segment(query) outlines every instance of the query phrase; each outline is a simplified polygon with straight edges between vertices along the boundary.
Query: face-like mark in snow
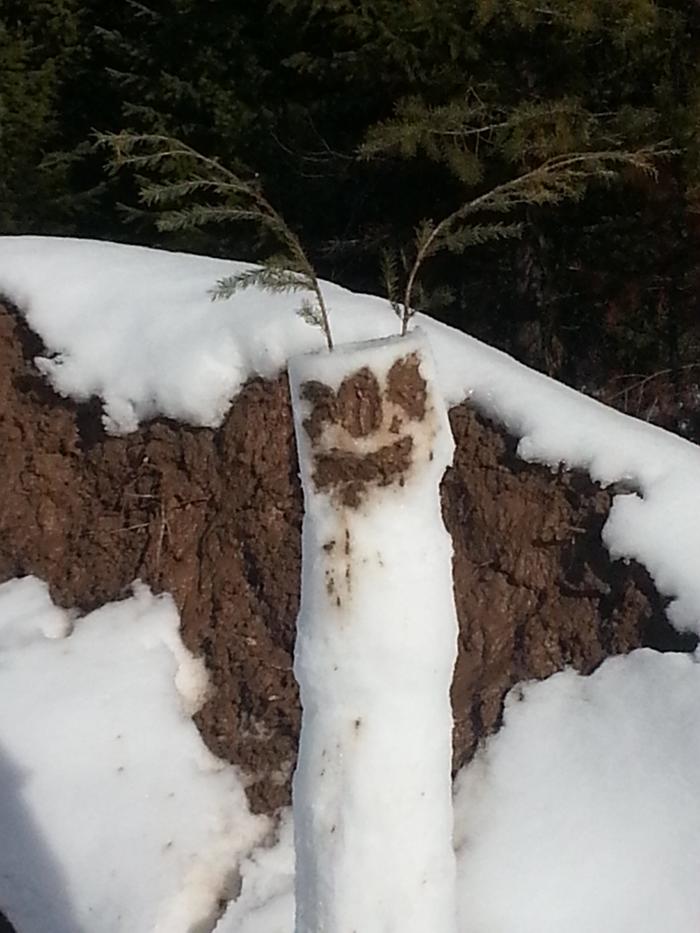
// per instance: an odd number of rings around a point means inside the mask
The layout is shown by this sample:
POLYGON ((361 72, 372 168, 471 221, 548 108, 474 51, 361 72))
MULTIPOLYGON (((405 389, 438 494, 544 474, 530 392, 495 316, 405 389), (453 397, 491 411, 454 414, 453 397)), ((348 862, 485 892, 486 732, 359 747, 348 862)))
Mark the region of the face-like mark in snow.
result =
POLYGON ((304 422, 304 428, 311 442, 314 466, 313 479, 318 491, 329 493, 338 504, 353 509, 358 508, 372 488, 404 484, 416 456, 416 430, 430 421, 426 382, 420 373, 420 362, 417 354, 411 353, 395 362, 389 371, 383 387, 370 368, 365 367, 346 377, 336 392, 329 386, 317 381, 305 382, 301 389, 301 397, 312 404, 311 412, 304 422))

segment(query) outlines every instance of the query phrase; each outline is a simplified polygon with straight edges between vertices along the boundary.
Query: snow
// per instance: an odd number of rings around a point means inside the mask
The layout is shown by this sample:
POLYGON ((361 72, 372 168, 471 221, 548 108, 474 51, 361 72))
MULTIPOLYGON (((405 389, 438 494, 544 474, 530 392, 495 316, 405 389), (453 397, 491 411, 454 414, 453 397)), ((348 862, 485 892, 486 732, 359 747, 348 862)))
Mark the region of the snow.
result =
MULTIPOLYGON (((567 670, 544 681, 517 688, 508 697, 504 725, 471 764, 460 772, 455 782, 455 843, 457 859, 460 933, 661 933, 695 933, 700 927, 700 898, 696 887, 700 860, 700 809, 696 803, 700 776, 700 672, 697 658, 642 650, 608 660, 589 678, 567 670)), ((288 822, 281 838, 271 851, 263 850, 265 881, 258 876, 244 890, 245 918, 240 925, 222 923, 219 933, 293 933, 293 883, 289 870, 293 848, 288 822)))
POLYGON ((240 865, 241 889, 239 896, 231 903, 215 929, 215 933, 291 933, 294 929, 295 904, 294 899, 294 867, 295 863, 293 829, 291 810, 286 810, 280 815, 275 838, 271 843, 257 847, 240 865))
POLYGON ((435 388, 434 366, 427 341, 418 333, 291 359, 290 380, 304 499, 301 605, 298 618, 294 668, 303 710, 298 762, 293 784, 293 806, 296 841, 296 933, 363 931, 369 933, 456 933, 456 905, 451 794, 452 722, 450 695, 458 632, 452 577, 452 544, 442 522, 439 484, 455 450, 445 407, 435 388), (331 449, 352 455, 361 443, 368 455, 410 438, 412 460, 406 473, 385 487, 368 485, 357 505, 338 506, 335 490, 317 489, 315 477, 319 460, 331 449), (382 422, 360 441, 339 424, 324 424, 321 435, 312 441, 304 425, 313 412, 303 386, 320 383, 337 391, 344 379, 365 368, 375 376, 382 395, 382 422), (427 386, 424 418, 412 417, 385 395, 390 369, 415 357, 427 386))
POLYGON ((0 585, 0 839, 0 907, 24 933, 200 933, 217 918, 219 900, 234 881, 236 865, 267 832, 267 820, 250 815, 241 780, 233 768, 224 766, 205 749, 188 712, 201 702, 204 686, 201 667, 179 642, 177 612, 169 597, 153 597, 144 585, 137 585, 131 598, 106 606, 73 623, 50 600, 46 585, 29 576, 0 585))
POLYGON ((493 738, 474 766, 462 772, 456 786, 456 813, 459 883, 464 928, 478 933, 560 933, 589 933, 595 929, 609 933, 689 933, 700 928, 700 899, 696 890, 700 857, 700 809, 696 800, 700 771, 700 679, 697 658, 642 650, 609 660, 589 678, 566 671, 509 696, 505 728, 493 738))
MULTIPOLYGON (((137 585, 132 597, 79 619, 53 606, 43 583, 28 577, 0 585, 0 906, 24 933, 207 933, 291 933, 294 928, 294 855, 291 819, 283 815, 275 842, 268 822, 248 813, 241 775, 206 752, 190 717, 207 690, 203 671, 180 645, 174 604, 137 585), (217 923, 219 898, 232 900, 217 923)), ((462 933, 590 932, 621 933, 697 933, 700 923, 697 877, 700 860, 700 684, 697 658, 641 651, 606 663, 588 679, 567 671, 541 683, 516 688, 508 702, 504 726, 456 781, 455 828, 460 925, 462 933)), ((252 375, 276 375, 291 356, 322 346, 322 335, 295 315, 298 298, 248 291, 214 304, 207 293, 219 278, 243 268, 237 263, 107 243, 34 237, 0 237, 0 292, 18 305, 47 348, 39 367, 59 392, 80 399, 99 396, 109 430, 123 434, 158 413, 199 425, 219 425, 239 387, 252 375)), ((524 459, 584 469, 603 484, 622 483, 629 492, 617 495, 602 535, 613 557, 637 559, 649 569, 660 592, 673 599, 668 613, 676 626, 700 632, 700 453, 695 445, 605 407, 438 323, 417 318, 432 346, 440 388, 449 405, 467 398, 512 430, 524 459)), ((324 283, 337 343, 383 337, 396 331, 396 318, 385 302, 324 283)), ((404 835, 420 847, 425 832, 408 812, 404 835)))

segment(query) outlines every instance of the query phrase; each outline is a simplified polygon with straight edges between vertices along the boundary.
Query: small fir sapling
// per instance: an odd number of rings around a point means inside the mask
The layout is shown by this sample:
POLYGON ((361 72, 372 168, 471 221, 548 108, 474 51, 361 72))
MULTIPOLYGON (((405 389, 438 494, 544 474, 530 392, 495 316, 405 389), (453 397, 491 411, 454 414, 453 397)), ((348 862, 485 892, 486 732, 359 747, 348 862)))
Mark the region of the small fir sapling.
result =
POLYGON ((520 104, 509 110, 488 105, 472 88, 461 99, 442 106, 429 107, 416 97, 398 102, 394 118, 373 126, 359 152, 366 160, 390 156, 409 159, 421 152, 445 167, 466 193, 457 207, 440 220, 424 219, 417 227, 411 248, 383 250, 382 269, 386 293, 401 323, 401 333, 405 335, 414 313, 427 305, 429 297, 420 279, 425 261, 440 252, 463 253, 467 248, 522 235, 524 223, 520 218, 507 222, 487 218, 513 214, 522 208, 553 206, 582 199, 592 182, 607 183, 619 180, 624 169, 656 175, 656 159, 670 152, 664 144, 651 144, 635 149, 625 149, 619 127, 610 126, 607 116, 586 112, 576 100, 520 104), (484 149, 495 149, 516 175, 474 196, 467 195, 484 186, 484 149), (606 146, 596 149, 590 143, 602 141, 606 146))
POLYGON ((229 298, 237 291, 255 286, 276 293, 305 292, 297 312, 306 322, 321 329, 328 349, 333 350, 333 339, 328 311, 317 275, 298 237, 264 195, 256 176, 246 178, 244 172, 233 171, 214 158, 204 155, 178 139, 158 134, 135 134, 124 131, 117 134, 98 134, 97 144, 112 151, 110 168, 114 171, 127 167, 139 175, 139 196, 144 205, 154 211, 156 227, 162 231, 194 229, 210 223, 250 222, 274 238, 281 249, 264 260, 259 268, 253 268, 220 280, 211 293, 214 300, 229 298))

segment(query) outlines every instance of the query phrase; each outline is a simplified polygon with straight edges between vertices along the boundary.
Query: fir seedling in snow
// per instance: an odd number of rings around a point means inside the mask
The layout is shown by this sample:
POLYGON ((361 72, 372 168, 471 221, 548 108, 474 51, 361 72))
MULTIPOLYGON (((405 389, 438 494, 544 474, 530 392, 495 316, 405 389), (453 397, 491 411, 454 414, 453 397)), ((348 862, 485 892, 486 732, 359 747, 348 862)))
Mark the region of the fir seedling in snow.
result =
POLYGON ((440 220, 426 219, 419 224, 410 250, 386 250, 382 264, 385 289, 394 310, 401 320, 401 334, 405 334, 416 310, 424 309, 435 295, 427 295, 419 277, 426 260, 442 251, 461 254, 469 247, 520 236, 525 226, 520 218, 505 222, 496 218, 529 207, 555 206, 567 201, 581 200, 592 182, 609 182, 619 179, 622 169, 629 168, 655 175, 655 159, 669 151, 661 145, 650 145, 633 150, 622 147, 619 127, 609 126, 602 115, 587 113, 576 100, 522 104, 510 110, 494 110, 473 90, 462 100, 431 108, 415 97, 399 102, 394 117, 372 128, 359 152, 368 159, 389 155, 412 159, 420 150, 436 163, 444 165, 467 193, 483 186, 483 150, 498 149, 508 163, 512 162, 515 176, 475 196, 466 196, 456 208, 440 220), (595 149, 591 141, 604 141, 605 148, 595 149))
POLYGON ((302 586, 294 663, 303 709, 298 763, 293 786, 296 859, 296 933, 389 933, 453 933, 456 929, 455 861, 452 840, 451 768, 452 728, 450 690, 456 653, 457 622, 453 596, 451 540, 442 522, 439 486, 454 449, 445 406, 436 389, 434 368, 427 341, 419 334, 342 346, 333 353, 308 354, 289 360, 290 383, 305 504, 302 537, 302 586))
POLYGON ((321 329, 329 350, 334 346, 328 312, 317 275, 298 237, 264 195, 256 177, 247 178, 225 166, 216 159, 202 154, 180 140, 161 134, 135 134, 124 131, 117 134, 98 134, 98 144, 112 149, 112 169, 130 167, 140 175, 140 199, 148 208, 157 211, 156 224, 160 231, 172 231, 196 228, 210 223, 251 222, 274 237, 281 246, 281 251, 267 258, 259 268, 252 268, 221 279, 211 293, 213 299, 227 299, 240 290, 257 286, 274 293, 307 292, 297 312, 306 322, 321 329), (159 182, 142 176, 143 171, 159 179, 159 182), (197 203, 194 199, 205 196, 206 203, 197 203))
POLYGON ((592 180, 611 181, 618 177, 621 168, 631 166, 647 173, 654 173, 653 150, 635 153, 611 152, 580 153, 552 158, 535 168, 464 203, 440 221, 425 220, 416 228, 412 261, 406 264, 405 279, 402 293, 399 288, 400 268, 395 252, 386 251, 383 263, 384 279, 390 303, 401 320, 401 334, 406 335, 409 324, 417 309, 415 297, 419 296, 418 305, 425 303, 419 276, 427 259, 442 251, 461 253, 468 247, 522 235, 524 222, 473 222, 473 218, 481 214, 506 214, 523 207, 553 205, 582 198, 592 180))

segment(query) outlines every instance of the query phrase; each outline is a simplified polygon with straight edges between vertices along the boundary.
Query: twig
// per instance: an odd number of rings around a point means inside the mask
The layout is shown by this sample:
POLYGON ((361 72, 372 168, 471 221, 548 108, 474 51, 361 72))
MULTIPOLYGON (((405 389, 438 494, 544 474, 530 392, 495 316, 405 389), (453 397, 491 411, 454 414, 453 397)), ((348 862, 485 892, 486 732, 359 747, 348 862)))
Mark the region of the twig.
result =
MULTIPOLYGON (((663 376, 671 375, 677 372, 688 371, 693 369, 700 368, 700 363, 690 363, 681 366, 659 370, 642 378, 637 382, 628 386, 613 395, 605 397, 609 403, 634 391, 640 390, 646 385, 654 380, 663 376)), ((627 374, 616 377, 617 381, 628 378, 635 378, 642 374, 627 374)))

